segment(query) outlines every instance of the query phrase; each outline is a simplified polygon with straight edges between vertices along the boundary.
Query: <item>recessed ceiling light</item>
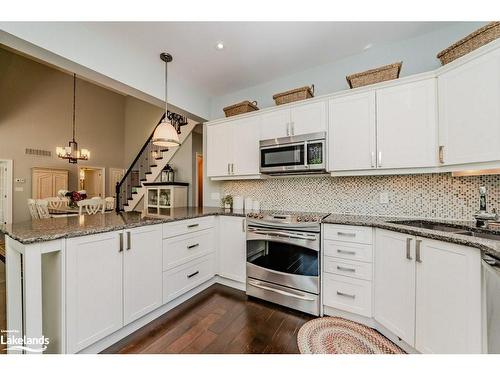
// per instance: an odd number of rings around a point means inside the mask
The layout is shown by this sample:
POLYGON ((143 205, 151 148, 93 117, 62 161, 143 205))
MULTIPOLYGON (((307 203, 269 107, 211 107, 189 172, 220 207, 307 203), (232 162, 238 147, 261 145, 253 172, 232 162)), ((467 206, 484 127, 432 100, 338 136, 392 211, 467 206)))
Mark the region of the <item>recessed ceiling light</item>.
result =
POLYGON ((366 45, 363 49, 365 51, 366 51, 373 47, 373 44, 370 43, 366 45))
POLYGON ((224 43, 222 42, 218 42, 216 45, 216 49, 219 50, 223 50, 224 48, 224 43))

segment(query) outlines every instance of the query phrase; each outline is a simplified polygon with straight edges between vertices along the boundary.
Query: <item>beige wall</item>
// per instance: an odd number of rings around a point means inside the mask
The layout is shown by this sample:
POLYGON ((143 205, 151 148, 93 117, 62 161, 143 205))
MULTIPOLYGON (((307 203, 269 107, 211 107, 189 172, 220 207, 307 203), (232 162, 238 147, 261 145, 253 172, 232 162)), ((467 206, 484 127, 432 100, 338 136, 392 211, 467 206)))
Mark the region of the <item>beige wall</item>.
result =
MULTIPOLYGON (((56 146, 66 145, 71 136, 72 106, 72 76, 7 51, 0 48, 0 158, 14 159, 13 177, 25 179, 25 183, 14 183, 13 202, 13 222, 29 219, 29 214, 26 205, 26 200, 31 197, 31 168, 36 166, 65 169, 70 171, 69 189, 78 189, 77 165, 70 165, 67 161, 59 159, 54 155, 56 146), (52 151, 52 157, 37 157, 25 155, 25 147, 52 151)), ((77 139, 80 147, 88 148, 91 153, 91 160, 80 164, 90 166, 124 168, 124 149, 125 97, 119 94, 87 82, 78 80, 77 85, 77 104, 76 109, 77 139)))

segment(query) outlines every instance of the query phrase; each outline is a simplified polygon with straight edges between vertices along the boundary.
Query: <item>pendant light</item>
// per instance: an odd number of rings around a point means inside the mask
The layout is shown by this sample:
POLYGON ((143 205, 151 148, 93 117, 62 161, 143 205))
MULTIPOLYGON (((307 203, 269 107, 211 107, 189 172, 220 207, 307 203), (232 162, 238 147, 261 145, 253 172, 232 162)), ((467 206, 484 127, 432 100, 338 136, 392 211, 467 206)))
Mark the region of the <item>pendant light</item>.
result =
POLYGON ((167 53, 163 53, 159 56, 165 63, 165 118, 157 126, 154 132, 152 141, 154 145, 166 147, 175 147, 180 145, 179 135, 177 130, 168 119, 168 79, 168 63, 172 61, 172 56, 167 53))
POLYGON ((90 152, 86 149, 78 150, 78 144, 75 139, 76 127, 75 121, 76 113, 76 73, 73 76, 73 106, 72 129, 72 139, 67 147, 56 147, 56 153, 59 158, 66 159, 70 162, 68 163, 76 164, 80 160, 88 160, 90 156, 90 152))

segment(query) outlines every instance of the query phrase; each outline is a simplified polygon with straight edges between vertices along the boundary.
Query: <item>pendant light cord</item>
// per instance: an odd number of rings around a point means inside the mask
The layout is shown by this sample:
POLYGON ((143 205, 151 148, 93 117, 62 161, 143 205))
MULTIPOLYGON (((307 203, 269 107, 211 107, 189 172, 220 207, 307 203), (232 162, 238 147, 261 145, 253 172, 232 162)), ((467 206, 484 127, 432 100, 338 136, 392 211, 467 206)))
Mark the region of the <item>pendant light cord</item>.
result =
POLYGON ((72 117, 73 125, 73 142, 75 142, 75 131, 76 125, 75 121, 76 103, 76 74, 74 74, 73 91, 73 119, 72 117))
POLYGON ((168 61, 165 61, 165 117, 166 123, 168 120, 168 61))

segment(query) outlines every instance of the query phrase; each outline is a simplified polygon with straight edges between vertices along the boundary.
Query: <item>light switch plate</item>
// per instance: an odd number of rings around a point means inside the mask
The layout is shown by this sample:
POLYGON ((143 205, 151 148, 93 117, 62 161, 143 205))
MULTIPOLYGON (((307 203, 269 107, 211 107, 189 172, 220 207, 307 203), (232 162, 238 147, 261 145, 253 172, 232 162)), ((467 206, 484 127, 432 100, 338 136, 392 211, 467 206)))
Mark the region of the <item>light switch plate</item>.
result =
POLYGON ((25 183, 25 179, 23 178, 15 178, 15 182, 18 183, 25 183))
POLYGON ((388 204, 389 202, 389 196, 388 192, 380 192, 379 199, 379 203, 382 204, 388 204))

